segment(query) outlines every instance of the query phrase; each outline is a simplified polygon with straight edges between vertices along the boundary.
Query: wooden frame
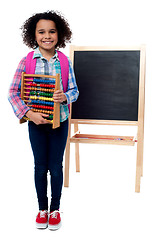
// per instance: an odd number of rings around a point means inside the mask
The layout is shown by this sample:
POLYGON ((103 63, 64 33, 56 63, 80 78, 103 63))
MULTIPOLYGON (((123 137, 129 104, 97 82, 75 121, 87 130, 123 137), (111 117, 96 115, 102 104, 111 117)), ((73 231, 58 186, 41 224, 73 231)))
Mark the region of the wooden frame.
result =
MULTIPOLYGON (((33 82, 33 78, 50 78, 55 79, 55 86, 54 91, 59 90, 60 88, 60 74, 56 74, 56 76, 47 75, 33 74, 27 74, 23 72, 22 71, 21 86, 21 98, 28 106, 29 92, 30 94, 30 89, 29 85, 28 87, 24 86, 28 83, 29 83, 33 82)), ((53 117, 53 121, 52 125, 53 129, 59 127, 60 125, 60 103, 54 103, 53 117)), ((25 120, 29 120, 28 118, 24 117, 20 120, 20 123, 23 123, 27 121, 25 120)), ((48 121, 50 122, 49 119, 48 121)))
POLYGON ((138 121, 123 121, 93 120, 71 119, 71 113, 69 120, 69 127, 68 136, 65 155, 65 169, 64 186, 67 187, 69 186, 69 174, 70 152, 70 143, 75 143, 75 148, 76 168, 76 172, 80 172, 79 151, 79 143, 113 144, 133 146, 136 142, 137 146, 137 154, 136 169, 136 173, 135 192, 140 192, 140 180, 143 173, 143 155, 144 133, 144 115, 145 93, 145 57, 146 59, 145 52, 145 48, 144 44, 139 46, 125 47, 97 47, 75 46, 70 46, 70 58, 73 64, 74 62, 74 51, 94 51, 105 50, 109 51, 120 50, 136 50, 140 51, 140 61, 139 84, 139 90, 138 113, 138 121), (100 135, 80 134, 78 128, 78 124, 86 124, 105 125, 109 125, 132 126, 137 126, 137 136, 126 137, 122 136, 108 136, 100 135), (74 134, 75 135, 71 136, 71 124, 74 124, 74 134))

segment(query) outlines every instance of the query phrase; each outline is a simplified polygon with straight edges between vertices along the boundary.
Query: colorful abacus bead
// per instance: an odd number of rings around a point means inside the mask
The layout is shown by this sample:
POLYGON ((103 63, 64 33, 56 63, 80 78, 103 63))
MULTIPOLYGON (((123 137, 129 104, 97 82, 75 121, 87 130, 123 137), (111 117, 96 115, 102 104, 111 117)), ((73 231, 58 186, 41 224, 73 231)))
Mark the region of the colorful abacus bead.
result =
POLYGON ((55 107, 41 105, 36 105, 32 104, 31 107, 35 108, 46 109, 53 110, 54 108, 55 107))
POLYGON ((47 84, 39 84, 40 87, 44 87, 53 88, 55 87, 55 85, 47 84))
POLYGON ((55 100, 53 98, 41 97, 34 96, 30 96, 30 99, 33 100, 37 100, 38 99, 44 101, 51 101, 51 102, 55 100))
POLYGON ((37 87, 37 86, 49 88, 55 88, 55 85, 51 84, 41 84, 33 83, 28 84, 32 87, 37 87))
POLYGON ((51 93, 39 92, 40 97, 41 96, 52 97, 54 95, 51 93))
POLYGON ((38 79, 34 79, 34 82, 39 83, 44 83, 53 84, 54 83, 55 85, 55 80, 50 80, 38 79))
POLYGON ((30 90, 35 91, 48 92, 52 92, 53 94, 54 90, 55 89, 42 88, 38 87, 40 88, 35 87, 31 87, 30 90))

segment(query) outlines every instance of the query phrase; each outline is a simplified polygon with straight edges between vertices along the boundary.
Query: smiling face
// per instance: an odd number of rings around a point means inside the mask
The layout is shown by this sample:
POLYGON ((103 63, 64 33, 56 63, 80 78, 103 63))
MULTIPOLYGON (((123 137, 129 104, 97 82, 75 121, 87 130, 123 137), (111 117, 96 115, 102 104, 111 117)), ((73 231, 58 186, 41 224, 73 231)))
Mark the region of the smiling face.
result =
POLYGON ((37 22, 35 33, 35 39, 37 42, 39 46, 40 51, 43 52, 50 52, 54 54, 55 52, 55 47, 58 41, 58 33, 56 28, 56 24, 53 21, 49 20, 42 19, 37 22))

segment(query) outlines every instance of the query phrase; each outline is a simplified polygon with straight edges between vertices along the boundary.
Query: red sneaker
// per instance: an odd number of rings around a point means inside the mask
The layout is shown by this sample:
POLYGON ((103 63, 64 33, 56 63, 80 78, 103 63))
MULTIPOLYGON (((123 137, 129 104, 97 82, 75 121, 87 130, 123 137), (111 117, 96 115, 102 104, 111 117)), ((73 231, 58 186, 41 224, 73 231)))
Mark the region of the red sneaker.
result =
POLYGON ((58 210, 56 210, 50 213, 48 228, 51 230, 56 230, 60 228, 61 226, 61 219, 60 214, 58 210))
POLYGON ((36 226, 37 228, 41 228, 42 229, 47 228, 48 222, 48 214, 47 210, 43 210, 39 211, 39 212, 36 218, 36 226))

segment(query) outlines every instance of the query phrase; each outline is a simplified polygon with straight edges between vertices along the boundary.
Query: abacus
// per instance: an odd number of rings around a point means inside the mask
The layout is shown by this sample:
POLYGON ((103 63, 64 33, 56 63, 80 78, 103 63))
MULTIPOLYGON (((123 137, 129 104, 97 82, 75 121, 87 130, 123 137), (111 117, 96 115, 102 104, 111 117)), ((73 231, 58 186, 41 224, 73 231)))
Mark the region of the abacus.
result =
MULTIPOLYGON (((44 113, 48 115, 48 116, 49 117, 45 118, 48 122, 52 124, 52 128, 56 128, 60 126, 60 103, 55 103, 53 97, 54 91, 61 89, 60 88, 60 74, 56 74, 55 76, 47 75, 31 74, 27 74, 23 72, 22 71, 21 88, 21 98, 25 103, 28 107, 30 107, 32 111, 37 112, 44 113)), ((24 116, 20 121, 20 123, 23 123, 30 119, 24 116)))

